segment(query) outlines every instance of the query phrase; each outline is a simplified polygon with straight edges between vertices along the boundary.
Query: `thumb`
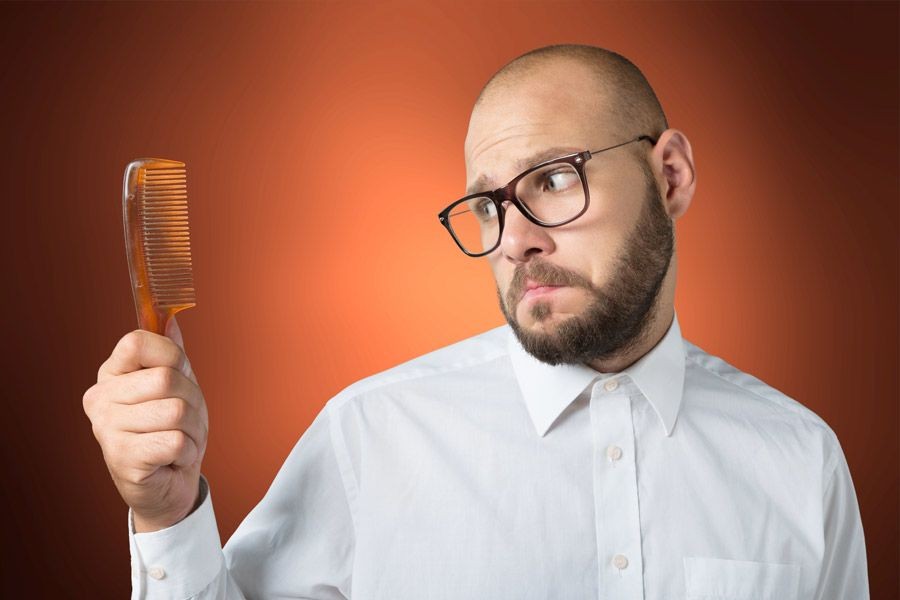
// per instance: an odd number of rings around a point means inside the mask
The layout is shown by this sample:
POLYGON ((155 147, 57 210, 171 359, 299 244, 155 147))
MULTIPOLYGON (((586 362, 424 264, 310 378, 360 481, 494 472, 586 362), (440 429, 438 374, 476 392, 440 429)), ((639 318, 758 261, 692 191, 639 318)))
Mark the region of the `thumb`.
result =
MULTIPOLYGON (((177 344, 182 350, 184 353, 184 343, 182 333, 174 315, 172 315, 168 321, 166 327, 165 335, 177 344)), ((182 369, 181 369, 185 376, 197 383, 195 375, 193 371, 188 357, 185 351, 184 356, 184 363, 182 369)))
POLYGON ((166 325, 165 335, 171 339, 184 351, 184 343, 182 333, 174 315, 172 315, 169 319, 166 325))

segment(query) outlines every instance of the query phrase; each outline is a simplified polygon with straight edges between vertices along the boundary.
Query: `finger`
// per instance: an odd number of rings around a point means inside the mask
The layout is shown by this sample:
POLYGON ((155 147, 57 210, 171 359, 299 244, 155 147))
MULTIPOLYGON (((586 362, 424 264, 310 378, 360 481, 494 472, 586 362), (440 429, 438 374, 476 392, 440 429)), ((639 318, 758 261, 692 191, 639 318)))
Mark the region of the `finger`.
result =
POLYGON ((121 338, 114 349, 111 355, 101 366, 98 372, 98 381, 102 381, 108 378, 150 367, 170 367, 184 372, 186 357, 182 349, 174 342, 167 337, 143 330, 134 330, 121 338))
MULTIPOLYGON (((181 349, 184 353, 184 342, 182 333, 176 319, 175 315, 172 315, 166 326, 166 336, 173 340, 181 349)), ((187 377, 196 383, 198 382, 192 368, 189 358, 185 353, 184 358, 184 362, 182 370, 187 377)))
POLYGON ((182 467, 192 466, 200 457, 199 449, 190 437, 183 432, 178 430, 163 431, 134 434, 127 434, 125 444, 131 448, 131 456, 139 457, 137 467, 146 468, 154 468, 171 465, 182 467))
POLYGON ((130 433, 149 433, 165 431, 183 431, 199 449, 205 447, 208 431, 202 412, 179 398, 163 398, 136 405, 115 405, 109 407, 105 425, 113 430, 130 433))
POLYGON ((107 399, 113 403, 130 405, 168 397, 182 398, 198 409, 202 401, 202 393, 199 387, 180 372, 169 367, 152 367, 110 378, 96 384, 91 392, 94 397, 94 402, 98 399, 107 399))
POLYGON ((165 335, 171 339, 184 351, 184 343, 181 331, 174 314, 169 319, 166 326, 165 335))

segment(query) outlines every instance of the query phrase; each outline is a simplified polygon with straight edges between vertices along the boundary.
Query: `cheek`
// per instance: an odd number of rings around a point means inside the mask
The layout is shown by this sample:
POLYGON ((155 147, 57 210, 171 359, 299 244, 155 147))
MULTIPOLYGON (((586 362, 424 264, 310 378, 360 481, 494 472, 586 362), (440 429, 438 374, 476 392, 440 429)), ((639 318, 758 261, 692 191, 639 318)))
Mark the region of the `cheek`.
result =
POLYGON ((587 279, 596 287, 601 287, 607 278, 612 267, 612 262, 610 253, 615 251, 613 242, 608 235, 601 234, 598 230, 585 229, 584 231, 574 232, 570 235, 559 237, 552 262, 587 279))
POLYGON ((508 262, 501 259, 498 252, 495 251, 488 259, 493 277, 496 284, 502 293, 505 293, 509 286, 514 272, 514 266, 508 262))
POLYGON ((631 223, 629 215, 610 210, 599 210, 585 215, 573 224, 578 226, 558 231, 555 238, 556 246, 554 261, 561 266, 572 270, 590 280, 596 287, 601 288, 615 275, 614 271, 627 239, 631 223))

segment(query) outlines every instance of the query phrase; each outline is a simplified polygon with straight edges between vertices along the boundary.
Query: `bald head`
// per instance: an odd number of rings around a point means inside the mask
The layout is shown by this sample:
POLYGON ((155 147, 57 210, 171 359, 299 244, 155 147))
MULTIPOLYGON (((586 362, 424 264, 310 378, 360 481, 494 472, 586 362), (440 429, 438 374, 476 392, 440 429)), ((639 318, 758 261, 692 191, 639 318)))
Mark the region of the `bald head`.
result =
MULTIPOLYGON (((467 208, 448 215, 469 220, 456 230, 470 234, 474 243, 495 243, 486 255, 497 285, 502 310, 519 338, 530 337, 557 350, 590 349, 592 367, 604 373, 622 369, 635 360, 663 335, 673 313, 675 266, 672 221, 685 212, 693 193, 695 177, 689 142, 680 131, 669 128, 657 97, 639 70, 622 56, 596 47, 567 45, 541 48, 512 60, 488 81, 472 112, 464 145, 467 194, 448 209, 466 203, 467 208), (557 209, 582 207, 582 212, 555 225, 543 225, 535 220, 531 202, 557 209), (580 331, 596 333, 610 346, 602 349, 576 331, 580 322, 586 327, 580 331), (563 279, 562 272, 577 276, 582 285, 572 285, 576 278, 563 279), (582 169, 561 166, 570 159, 582 169), (491 205, 480 199, 489 195, 491 205)), ((544 353, 528 351, 543 360, 544 353)))
POLYGON ((574 62, 584 67, 593 80, 596 97, 584 100, 600 106, 604 114, 597 117, 608 121, 613 129, 627 136, 644 134, 657 137, 669 127, 661 106, 651 86, 638 68, 626 58, 612 51, 592 46, 568 44, 538 48, 520 56, 508 63, 492 76, 482 90, 475 104, 475 108, 496 95, 540 73, 542 69, 551 68, 560 62, 574 62))

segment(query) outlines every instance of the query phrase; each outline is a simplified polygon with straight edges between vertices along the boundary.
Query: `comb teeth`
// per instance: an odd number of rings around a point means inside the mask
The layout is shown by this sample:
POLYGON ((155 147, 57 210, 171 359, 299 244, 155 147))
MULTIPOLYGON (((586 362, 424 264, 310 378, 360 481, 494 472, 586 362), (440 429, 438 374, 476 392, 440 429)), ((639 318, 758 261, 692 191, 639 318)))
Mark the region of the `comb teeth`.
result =
POLYGON ((142 241, 150 290, 155 305, 161 308, 195 305, 195 293, 192 272, 186 190, 186 170, 182 167, 170 168, 146 168, 137 183, 137 208, 142 228, 142 241))

